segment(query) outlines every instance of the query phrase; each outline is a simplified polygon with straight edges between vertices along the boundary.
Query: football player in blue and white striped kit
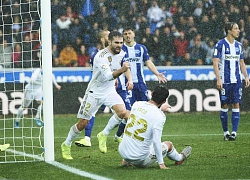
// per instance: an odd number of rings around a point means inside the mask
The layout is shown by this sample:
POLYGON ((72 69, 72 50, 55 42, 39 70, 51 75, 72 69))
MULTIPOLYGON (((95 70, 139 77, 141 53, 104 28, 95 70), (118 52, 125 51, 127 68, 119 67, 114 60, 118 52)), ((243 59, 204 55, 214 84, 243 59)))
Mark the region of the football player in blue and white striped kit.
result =
MULTIPOLYGON (((149 99, 148 94, 147 87, 144 76, 144 64, 146 65, 151 72, 157 76, 159 83, 166 83, 167 81, 166 77, 164 76, 165 72, 161 73, 159 73, 153 62, 150 59, 147 48, 142 44, 136 43, 135 40, 135 33, 132 27, 127 27, 123 29, 123 33, 124 43, 122 48, 126 53, 124 60, 129 62, 130 66, 131 73, 134 86, 132 90, 130 91, 129 92, 130 100, 130 104, 133 105, 135 101, 148 101, 149 99)), ((120 137, 123 133, 126 124, 127 123, 123 120, 121 124, 120 124, 117 132, 115 136, 115 141, 119 142, 121 141, 121 137, 120 137)), ((124 90, 122 85, 127 83, 125 82, 118 82, 117 92, 124 90)), ((130 107, 128 110, 132 109, 130 107)), ((121 76, 119 79, 121 80, 121 76)))
POLYGON ((235 39, 239 37, 240 30, 238 26, 235 22, 228 22, 225 26, 226 37, 217 42, 214 49, 213 59, 213 63, 214 71, 217 81, 217 87, 219 90, 221 105, 220 117, 222 125, 222 128, 224 132, 224 140, 235 141, 240 118, 240 106, 242 95, 242 74, 244 75, 245 81, 245 87, 249 87, 250 84, 248 75, 246 70, 246 66, 244 62, 244 57, 242 44, 235 39), (232 133, 229 132, 228 127, 228 111, 229 105, 231 105, 232 111, 232 133))

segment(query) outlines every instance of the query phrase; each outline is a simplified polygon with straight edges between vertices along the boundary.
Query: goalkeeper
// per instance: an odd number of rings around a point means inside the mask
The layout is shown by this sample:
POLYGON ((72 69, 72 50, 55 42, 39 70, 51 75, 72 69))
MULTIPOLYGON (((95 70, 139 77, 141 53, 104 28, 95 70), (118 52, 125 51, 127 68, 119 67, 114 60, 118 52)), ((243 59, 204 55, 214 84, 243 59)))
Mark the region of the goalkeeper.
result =
MULTIPOLYGON (((39 105, 37 109, 37 112, 35 117, 36 123, 39 126, 43 126, 43 122, 41 120, 42 102, 42 69, 40 68, 36 68, 38 69, 35 69, 28 84, 25 87, 24 94, 24 98, 21 106, 19 107, 18 112, 16 117, 14 126, 15 128, 19 128, 19 124, 22 117, 23 117, 23 113, 24 109, 28 108, 33 100, 36 100, 39 105)), ((55 79, 53 75, 52 77, 53 83, 59 91, 61 88, 61 86, 57 84, 56 80, 55 79)))

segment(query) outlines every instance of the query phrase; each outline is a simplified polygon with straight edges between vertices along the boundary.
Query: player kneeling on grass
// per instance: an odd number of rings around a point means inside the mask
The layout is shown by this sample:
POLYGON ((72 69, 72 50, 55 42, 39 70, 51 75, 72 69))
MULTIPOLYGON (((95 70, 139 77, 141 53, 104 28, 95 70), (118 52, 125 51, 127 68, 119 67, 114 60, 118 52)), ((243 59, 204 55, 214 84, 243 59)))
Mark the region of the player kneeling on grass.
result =
POLYGON ((151 166, 155 163, 158 162, 160 169, 167 169, 164 163, 163 159, 166 155, 170 159, 174 161, 179 165, 183 163, 190 155, 192 150, 190 146, 185 147, 181 153, 178 153, 170 141, 161 142, 162 132, 166 119, 165 115, 160 108, 166 101, 169 95, 169 92, 167 88, 163 86, 157 86, 152 93, 152 98, 148 102, 142 101, 135 102, 132 108, 131 113, 126 125, 123 138, 119 146, 119 153, 123 159, 122 164, 125 165, 132 165, 138 167, 147 167, 151 166))

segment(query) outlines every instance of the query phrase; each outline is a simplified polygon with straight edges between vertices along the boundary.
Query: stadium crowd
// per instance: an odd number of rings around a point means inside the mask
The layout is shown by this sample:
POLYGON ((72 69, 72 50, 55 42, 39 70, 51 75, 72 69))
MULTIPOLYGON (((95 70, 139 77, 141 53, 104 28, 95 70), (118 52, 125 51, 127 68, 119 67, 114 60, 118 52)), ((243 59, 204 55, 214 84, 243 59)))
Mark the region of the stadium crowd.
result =
MULTIPOLYGON (((233 21, 239 24, 241 32, 240 36, 237 40, 243 44, 246 65, 250 65, 250 0, 145 0, 124 0, 120 1, 112 0, 51 0, 52 48, 53 67, 80 67, 89 66, 89 61, 91 53, 100 46, 95 35, 101 30, 119 30, 121 33, 124 27, 131 27, 135 29, 137 42, 145 45, 148 49, 150 57, 157 66, 201 65, 211 65, 214 45, 217 41, 225 36, 224 28, 224 24, 229 21, 233 21)), ((1 5, 0 14, 0 25, 0 63, 7 67, 29 67, 34 66, 39 63, 40 49, 39 14, 32 10, 37 8, 37 0, 3 0, 1 5)))

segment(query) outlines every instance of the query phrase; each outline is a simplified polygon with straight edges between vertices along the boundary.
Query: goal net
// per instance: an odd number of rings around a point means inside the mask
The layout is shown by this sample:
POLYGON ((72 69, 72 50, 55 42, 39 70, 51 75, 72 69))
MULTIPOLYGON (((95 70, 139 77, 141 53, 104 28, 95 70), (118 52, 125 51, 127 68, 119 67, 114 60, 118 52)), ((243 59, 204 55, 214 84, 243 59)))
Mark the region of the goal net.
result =
POLYGON ((27 162, 44 160, 44 137, 43 132, 44 130, 42 114, 42 106, 40 106, 42 99, 37 92, 40 80, 40 88, 42 85, 42 70, 35 77, 34 72, 37 72, 37 68, 41 68, 42 55, 41 50, 41 31, 40 4, 39 0, 16 0, 18 1, 1 0, 0 13, 0 145, 10 144, 10 147, 4 151, 0 151, 0 163, 17 162, 27 162))

